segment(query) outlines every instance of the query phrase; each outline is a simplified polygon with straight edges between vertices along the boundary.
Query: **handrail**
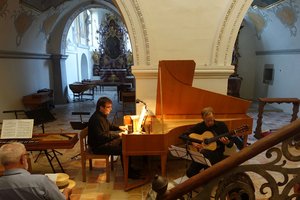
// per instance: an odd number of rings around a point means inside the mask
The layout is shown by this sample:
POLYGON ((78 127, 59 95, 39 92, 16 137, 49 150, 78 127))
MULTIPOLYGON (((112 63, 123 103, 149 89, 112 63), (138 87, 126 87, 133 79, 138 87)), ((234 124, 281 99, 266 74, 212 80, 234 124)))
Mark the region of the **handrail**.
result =
POLYGON ((259 140, 250 146, 246 147, 239 152, 210 167, 209 168, 194 176, 182 183, 177 185, 169 190, 162 194, 157 194, 157 199, 169 200, 179 198, 193 190, 207 183, 211 180, 227 172, 233 168, 252 158, 266 150, 272 147, 289 138, 294 136, 300 132, 300 118, 290 124, 283 127, 276 131, 276 133, 267 136, 259 140))

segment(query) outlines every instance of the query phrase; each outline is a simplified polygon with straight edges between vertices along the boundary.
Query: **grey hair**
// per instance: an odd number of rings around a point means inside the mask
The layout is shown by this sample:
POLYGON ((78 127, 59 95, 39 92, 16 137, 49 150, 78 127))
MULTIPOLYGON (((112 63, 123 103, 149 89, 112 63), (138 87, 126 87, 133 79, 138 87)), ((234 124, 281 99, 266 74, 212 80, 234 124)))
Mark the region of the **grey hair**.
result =
POLYGON ((13 142, 13 143, 4 144, 4 145, 0 147, 0 159, 1 165, 5 166, 12 163, 18 163, 21 157, 25 152, 26 154, 26 149, 24 145, 21 143, 17 142, 13 142))
POLYGON ((214 111, 212 107, 206 107, 202 109, 201 114, 201 115, 204 119, 207 115, 215 113, 214 112, 214 111))

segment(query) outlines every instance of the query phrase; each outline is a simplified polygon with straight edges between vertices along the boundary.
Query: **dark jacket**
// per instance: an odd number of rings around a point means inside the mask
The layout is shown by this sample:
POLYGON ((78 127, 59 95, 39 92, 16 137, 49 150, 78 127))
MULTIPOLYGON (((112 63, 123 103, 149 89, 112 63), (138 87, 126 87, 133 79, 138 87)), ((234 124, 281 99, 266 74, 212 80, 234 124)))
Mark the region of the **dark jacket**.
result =
POLYGON ((88 142, 89 146, 93 149, 95 147, 103 145, 108 142, 112 141, 112 140, 120 137, 118 133, 113 133, 110 131, 116 131, 120 130, 119 127, 113 125, 108 121, 107 116, 103 114, 99 111, 95 111, 89 120, 88 125, 88 142))
MULTIPOLYGON (((224 134, 229 132, 227 127, 225 123, 220 121, 215 121, 214 125, 211 127, 207 127, 204 122, 199 123, 194 126, 185 132, 179 137, 188 142, 188 137, 191 133, 202 134, 206 131, 210 131, 212 133, 216 136, 224 134)), ((205 149, 201 150, 201 152, 206 158, 210 160, 211 164, 216 164, 214 163, 218 162, 224 158, 225 145, 217 139, 216 144, 217 142, 217 147, 214 151, 205 149)), ((226 145, 230 148, 233 144, 233 143, 230 136, 226 136, 230 139, 230 143, 226 145)))

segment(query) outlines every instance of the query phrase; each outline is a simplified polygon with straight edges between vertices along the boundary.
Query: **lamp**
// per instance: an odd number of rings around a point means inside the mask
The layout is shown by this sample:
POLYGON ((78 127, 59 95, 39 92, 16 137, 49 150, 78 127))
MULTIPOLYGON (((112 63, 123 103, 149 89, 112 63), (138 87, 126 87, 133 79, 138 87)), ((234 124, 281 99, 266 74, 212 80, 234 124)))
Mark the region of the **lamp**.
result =
POLYGON ((143 101, 139 99, 136 99, 136 103, 142 103, 144 105, 140 115, 139 117, 139 121, 138 126, 141 127, 142 127, 142 130, 143 128, 145 132, 145 125, 148 113, 147 104, 143 101))
POLYGON ((139 99, 136 99, 136 103, 142 103, 145 107, 145 108, 148 112, 147 105, 144 101, 143 101, 139 99))

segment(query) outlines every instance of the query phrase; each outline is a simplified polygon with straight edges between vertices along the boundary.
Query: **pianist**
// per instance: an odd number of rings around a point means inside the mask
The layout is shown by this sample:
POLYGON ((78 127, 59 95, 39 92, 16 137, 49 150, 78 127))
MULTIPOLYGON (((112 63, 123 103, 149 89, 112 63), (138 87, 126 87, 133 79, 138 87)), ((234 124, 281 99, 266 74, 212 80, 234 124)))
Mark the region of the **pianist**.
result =
POLYGON ((61 193, 55 183, 50 180, 47 176, 38 174, 31 174, 27 171, 28 167, 27 157, 27 153, 24 145, 17 142, 5 144, 0 147, 0 164, 3 165, 5 170, 2 177, 0 177, 0 200, 9 199, 17 200, 28 199, 37 200, 41 199, 54 200, 63 200, 68 199, 71 193, 71 189, 67 188, 61 193))
MULTIPOLYGON (((216 121, 214 117, 213 109, 211 107, 207 107, 202 110, 201 114, 203 121, 197 124, 182 134, 180 137, 182 139, 186 142, 189 142, 189 134, 194 133, 201 135, 205 132, 208 131, 212 133, 216 136, 221 134, 228 133, 228 129, 225 123, 220 121, 216 121)), ((225 145, 232 148, 233 142, 227 137, 221 137, 216 141, 217 145, 216 150, 211 150, 205 149, 205 145, 203 143, 191 142, 192 146, 196 148, 199 151, 209 160, 212 165, 224 159, 225 145)), ((191 177, 199 173, 200 170, 208 168, 208 165, 196 162, 192 162, 190 166, 186 172, 187 177, 191 177)))
MULTIPOLYGON (((94 154, 117 155, 121 156, 122 167, 123 166, 122 155, 122 137, 123 132, 115 133, 111 131, 125 131, 127 130, 126 126, 115 126, 111 124, 107 118, 112 110, 112 102, 110 98, 104 97, 100 97, 97 102, 96 109, 95 111, 89 120, 88 125, 88 144, 94 154)), ((134 179, 139 178, 139 173, 131 167, 129 162, 129 173, 128 177, 134 179)))

